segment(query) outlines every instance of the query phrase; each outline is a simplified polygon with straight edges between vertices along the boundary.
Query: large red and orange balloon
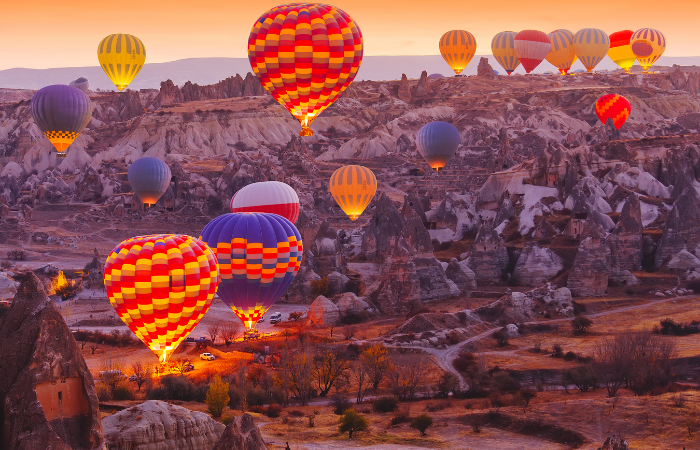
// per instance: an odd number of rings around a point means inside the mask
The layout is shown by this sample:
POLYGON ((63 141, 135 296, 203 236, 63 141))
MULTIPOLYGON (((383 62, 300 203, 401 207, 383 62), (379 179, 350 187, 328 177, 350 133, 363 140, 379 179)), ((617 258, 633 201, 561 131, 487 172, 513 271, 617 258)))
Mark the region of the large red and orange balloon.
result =
POLYGON ((541 31, 533 30, 523 30, 516 35, 514 41, 514 48, 518 59, 528 74, 532 71, 547 57, 551 49, 551 41, 547 34, 541 31))
POLYGON ((151 235, 131 238, 120 243, 109 256, 105 265, 104 280, 107 295, 117 314, 138 338, 142 340, 158 357, 161 363, 165 363, 177 347, 196 326, 210 307, 219 282, 219 273, 216 256, 206 244, 195 238, 183 235, 151 235))
POLYGON ((612 33, 609 37, 610 41, 610 47, 608 51, 608 55, 613 62, 614 62, 627 73, 629 73, 637 58, 637 57, 632 50, 630 39, 634 32, 631 30, 624 30, 612 33))
POLYGON ((609 119, 612 119, 614 126, 619 130, 626 121, 630 114, 631 110, 631 104, 625 97, 615 94, 609 94, 600 98, 596 103, 595 109, 600 121, 605 125, 609 119))
POLYGON ((255 23, 249 37, 248 54, 252 69, 262 84, 302 125, 301 136, 310 136, 314 133, 309 128, 314 119, 333 103, 353 81, 361 64, 363 52, 363 41, 361 31, 352 18, 339 8, 329 5, 314 3, 295 3, 274 7, 262 15, 255 23))

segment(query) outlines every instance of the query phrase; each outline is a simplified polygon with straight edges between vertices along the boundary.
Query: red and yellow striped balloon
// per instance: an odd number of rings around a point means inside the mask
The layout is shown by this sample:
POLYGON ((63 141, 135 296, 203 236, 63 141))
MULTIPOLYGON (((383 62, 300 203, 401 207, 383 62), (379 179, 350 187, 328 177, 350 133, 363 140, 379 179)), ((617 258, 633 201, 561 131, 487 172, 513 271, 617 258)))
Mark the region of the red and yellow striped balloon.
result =
POLYGON ((109 256, 105 265, 104 279, 107 295, 116 312, 125 323, 158 357, 161 363, 165 363, 177 347, 196 326, 210 307, 219 282, 219 273, 216 256, 206 244, 195 238, 183 235, 151 235, 131 238, 120 243, 109 256))
POLYGON ((615 94, 609 94, 600 98, 596 103, 595 109, 600 120, 603 124, 607 123, 608 119, 612 119, 614 126, 618 129, 620 129, 630 115, 631 109, 631 104, 625 97, 615 94))
POLYGON ((634 32, 631 30, 624 30, 612 33, 609 37, 610 41, 610 48, 608 51, 608 57, 627 73, 629 73, 637 58, 637 57, 632 50, 630 39, 634 32))
POLYGON ((311 3, 296 3, 274 7, 261 16, 254 25, 249 37, 248 54, 252 69, 262 84, 302 125, 301 136, 310 136, 314 133, 309 128, 314 119, 333 103, 352 82, 360 66, 363 53, 363 41, 360 29, 350 16, 340 9, 330 5, 311 3))

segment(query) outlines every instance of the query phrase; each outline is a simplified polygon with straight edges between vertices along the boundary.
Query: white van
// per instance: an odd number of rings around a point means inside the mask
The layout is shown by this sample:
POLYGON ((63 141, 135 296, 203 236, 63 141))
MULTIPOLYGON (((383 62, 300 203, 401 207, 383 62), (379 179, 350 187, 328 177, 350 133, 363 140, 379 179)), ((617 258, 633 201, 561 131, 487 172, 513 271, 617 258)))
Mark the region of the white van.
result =
POLYGON ((270 316, 269 320, 271 324, 275 324, 281 322, 282 318, 282 314, 279 312, 275 312, 270 316))

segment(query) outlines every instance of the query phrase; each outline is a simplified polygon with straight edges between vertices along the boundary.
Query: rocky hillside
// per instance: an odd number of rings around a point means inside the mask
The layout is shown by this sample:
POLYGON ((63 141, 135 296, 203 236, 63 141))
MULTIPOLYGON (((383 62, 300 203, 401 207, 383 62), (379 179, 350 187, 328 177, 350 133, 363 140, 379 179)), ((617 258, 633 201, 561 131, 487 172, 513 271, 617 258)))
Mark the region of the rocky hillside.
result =
MULTIPOLYGON (((240 188, 254 181, 281 180, 293 185, 300 197, 303 211, 297 224, 304 237, 306 253, 301 273, 282 301, 310 304, 315 298, 310 282, 329 278, 328 298, 350 291, 384 314, 405 313, 435 300, 464 296, 494 286, 512 285, 530 289, 550 283, 551 291, 567 287, 574 297, 604 295, 609 286, 635 286, 640 270, 658 270, 690 280, 700 277, 700 235, 694 227, 700 217, 700 74, 677 67, 651 75, 494 76, 484 62, 478 76, 429 80, 425 71, 419 80, 356 83, 313 124, 314 137, 300 139, 297 122, 260 87, 253 75, 233 77, 211 86, 162 82, 160 91, 93 94, 93 120, 61 160, 32 122, 27 92, 5 90, 0 97, 0 216, 6 224, 0 242, 11 249, 38 232, 60 227, 56 238, 68 246, 92 234, 107 247, 132 234, 135 226, 196 234, 210 218, 226 211, 229 199, 240 188), (328 192, 328 177, 340 165, 351 162, 370 166, 379 180, 379 194, 358 222, 349 222, 328 192), (144 213, 132 201, 126 172, 129 162, 144 155, 162 158, 172 167, 173 183, 156 209, 144 213), (434 173, 416 152, 415 135, 421 126, 432 120, 445 120, 457 126, 463 140, 457 154, 441 174, 434 173), (620 131, 600 124, 593 108, 597 98, 606 93, 620 93, 630 100, 633 113, 620 131), (44 221, 46 211, 70 205, 76 212, 58 223, 44 221)), ((547 301, 531 301, 539 313, 574 314, 570 304, 558 302, 549 312, 547 301)))

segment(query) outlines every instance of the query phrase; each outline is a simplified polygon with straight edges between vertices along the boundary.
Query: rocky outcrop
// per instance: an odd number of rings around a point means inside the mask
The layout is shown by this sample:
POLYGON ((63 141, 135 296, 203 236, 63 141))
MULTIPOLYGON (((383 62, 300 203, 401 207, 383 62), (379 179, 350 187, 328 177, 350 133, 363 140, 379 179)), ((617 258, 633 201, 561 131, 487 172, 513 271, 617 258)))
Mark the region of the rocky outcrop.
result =
POLYGON ((633 193, 628 196, 617 224, 610 235, 612 263, 613 267, 619 270, 637 271, 641 269, 643 242, 643 228, 640 202, 637 195, 633 193))
POLYGON ((160 91, 151 104, 153 108, 185 102, 200 100, 222 99, 229 98, 247 96, 257 96, 266 95, 267 92, 256 77, 249 71, 244 79, 238 74, 212 85, 202 86, 188 81, 180 88, 173 83, 172 80, 167 80, 161 83, 160 91))
POLYGON ((0 346, 0 402, 0 448, 19 450, 49 449, 62 450, 99 450, 104 446, 98 401, 92 377, 82 356, 81 351, 53 302, 46 296, 41 282, 34 273, 28 272, 20 275, 20 285, 11 307, 0 319, 0 342, 9 344, 0 346))
POLYGON ((324 296, 320 294, 310 306, 307 313, 307 320, 309 325, 324 326, 333 326, 338 324, 340 320, 339 308, 334 303, 324 296))
POLYGON ((376 259, 381 261, 386 253, 391 239, 397 236, 402 232, 405 221, 401 214, 386 194, 383 191, 375 202, 375 211, 368 227, 364 230, 362 244, 362 251, 366 259, 372 261, 376 259))
POLYGON ((552 225, 548 223, 546 219, 543 217, 535 228, 532 233, 532 238, 538 240, 549 239, 555 237, 558 233, 556 229, 552 225))
POLYGON ((470 250, 467 264, 475 274, 478 285, 488 285, 499 284, 502 280, 509 261, 508 253, 505 246, 505 242, 491 226, 489 223, 483 223, 480 228, 476 238, 470 250))
POLYGON ((342 247, 338 239, 338 234, 336 229, 330 226, 329 222, 325 221, 321 223, 314 240, 310 242, 310 248, 314 256, 314 270, 322 277, 327 277, 329 273, 334 272, 342 273, 345 269, 345 264, 342 253, 342 247))
POLYGON ((621 436, 609 436, 605 441, 602 447, 600 447, 596 450, 630 450, 630 448, 627 440, 626 440, 621 436))
POLYGON ((489 63, 487 57, 481 57, 477 69, 477 76, 481 76, 491 78, 495 78, 496 74, 494 70, 489 63))
POLYGON ((608 278, 611 271, 611 261, 610 250, 602 229, 589 219, 584 227, 581 240, 568 280, 567 285, 574 296, 601 296, 605 294, 608 284, 608 278))
POLYGON ((235 417, 226 427, 219 440, 212 450, 266 450, 269 448, 264 441, 257 426, 256 426, 252 417, 246 413, 239 418, 235 417))
POLYGON ((428 75, 426 71, 422 71, 421 76, 418 82, 413 91, 413 97, 425 97, 431 93, 431 89, 430 82, 428 78, 428 75))
POLYGON ((371 310, 371 308, 367 302, 363 299, 351 292, 346 292, 333 298, 332 300, 338 308, 341 317, 350 314, 359 314, 371 310))
POLYGON ((455 258, 452 258, 449 263, 445 271, 446 276, 459 288, 462 294, 475 290, 477 287, 476 275, 469 267, 467 261, 459 261, 455 258))
POLYGON ((514 275, 515 282, 519 285, 524 286, 537 286, 545 283, 558 275, 564 268, 562 259, 548 248, 541 247, 535 242, 529 242, 522 251, 515 266, 514 275))
POLYGON ((397 95, 399 99, 403 100, 404 102, 409 103, 412 97, 411 95, 411 91, 409 83, 406 74, 402 74, 402 76, 398 87, 398 91, 397 95))
POLYGON ((162 401, 154 400, 149 400, 141 404, 125 409, 103 419, 105 439, 110 448, 128 448, 132 450, 179 450, 185 448, 193 450, 210 450, 224 432, 225 427, 205 413, 194 411, 162 401))
POLYGON ((462 195, 450 192, 445 197, 438 207, 426 214, 428 222, 434 222, 437 230, 447 228, 454 232, 453 241, 461 240, 465 234, 473 232, 477 230, 481 222, 480 216, 477 211, 473 196, 469 194, 462 195))
POLYGON ((700 196, 694 188, 691 187, 686 189, 676 201, 672 210, 666 221, 663 233, 659 241, 655 257, 655 261, 656 267, 660 267, 667 261, 670 256, 679 252, 684 249, 694 250, 700 243, 700 229, 698 225, 700 222, 700 196))

